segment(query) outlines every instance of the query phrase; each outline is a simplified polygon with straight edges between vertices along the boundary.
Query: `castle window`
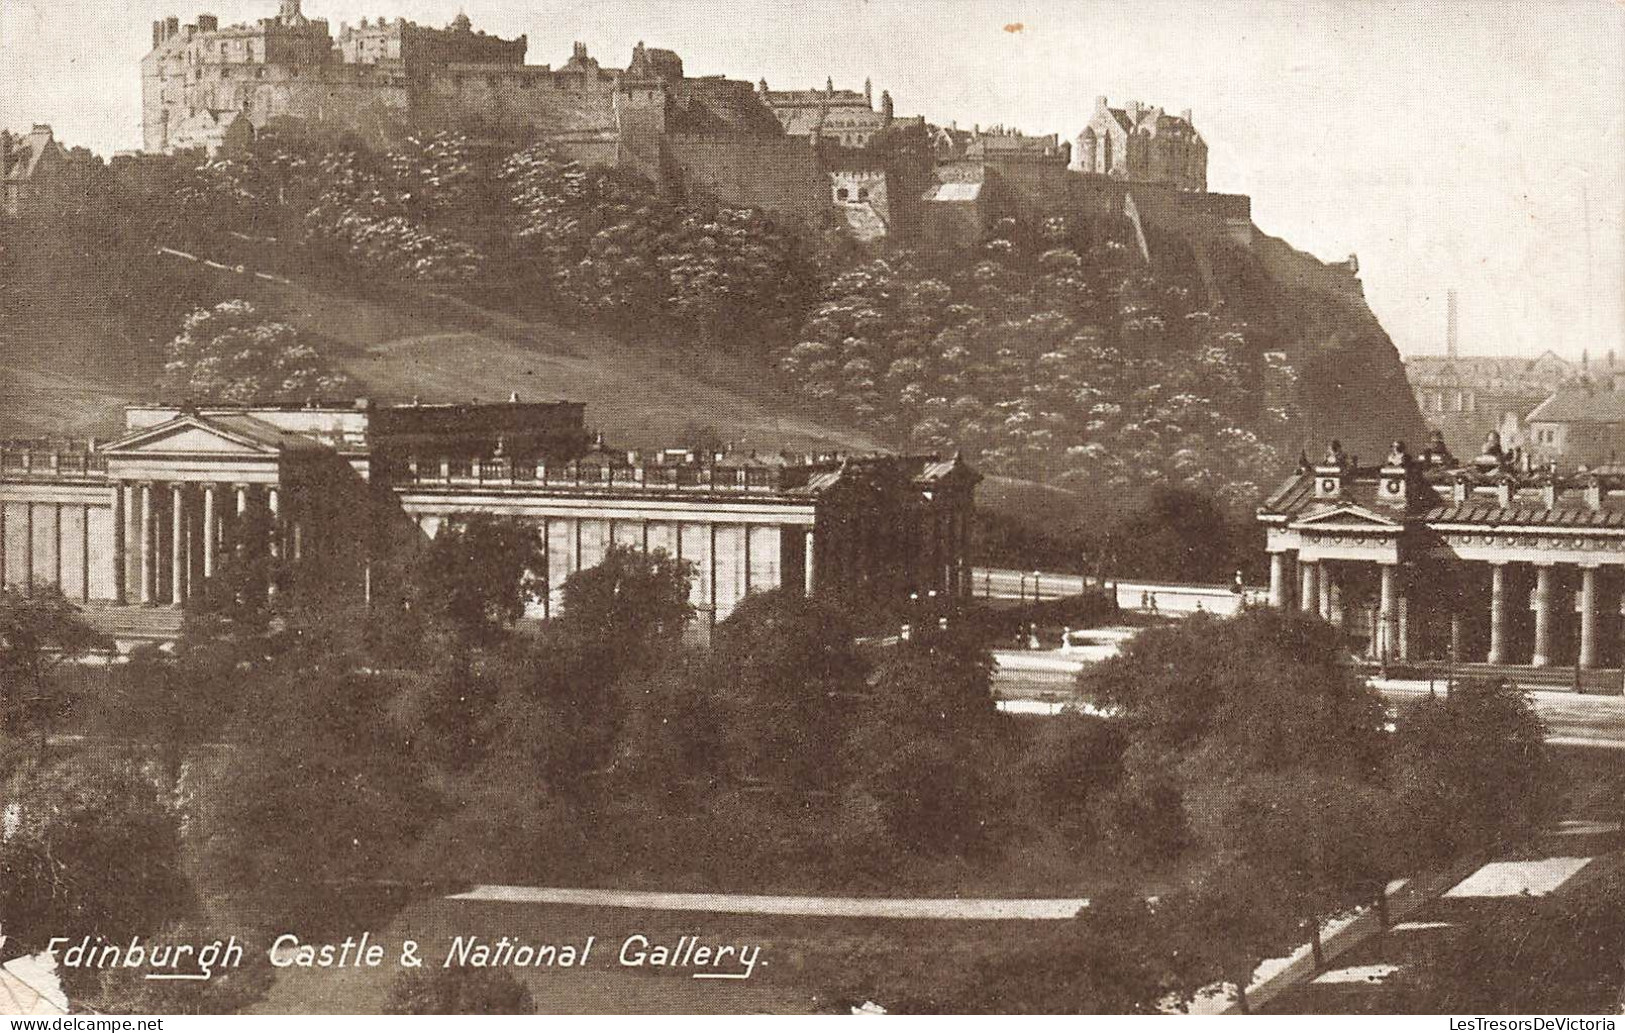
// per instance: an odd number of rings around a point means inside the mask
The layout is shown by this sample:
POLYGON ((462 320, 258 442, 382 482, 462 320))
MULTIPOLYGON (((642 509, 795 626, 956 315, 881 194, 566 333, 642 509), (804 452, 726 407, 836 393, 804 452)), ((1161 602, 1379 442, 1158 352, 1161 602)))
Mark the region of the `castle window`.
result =
POLYGON ((860 188, 858 191, 858 200, 865 201, 869 199, 869 192, 867 188, 860 188))
POLYGON ((838 200, 845 201, 849 200, 849 190, 844 187, 837 189, 837 196, 838 200))

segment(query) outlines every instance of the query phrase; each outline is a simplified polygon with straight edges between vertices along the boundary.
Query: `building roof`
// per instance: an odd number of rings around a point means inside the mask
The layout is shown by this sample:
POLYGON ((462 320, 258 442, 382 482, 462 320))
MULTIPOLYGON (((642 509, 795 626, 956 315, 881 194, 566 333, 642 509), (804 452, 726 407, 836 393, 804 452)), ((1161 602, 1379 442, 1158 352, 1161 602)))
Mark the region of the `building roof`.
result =
POLYGON ((984 184, 980 181, 974 182, 955 182, 938 184, 928 189, 924 194, 922 200, 932 202, 974 202, 980 199, 984 184))
POLYGON ((60 145, 55 142, 51 128, 47 125, 35 125, 29 134, 16 139, 13 163, 6 173, 6 180, 14 182, 21 182, 32 178, 47 153, 54 149, 60 149, 60 145))
POLYGON ((1529 414, 1528 422, 1567 423, 1625 423, 1625 392, 1602 389, 1591 386, 1560 387, 1529 414))

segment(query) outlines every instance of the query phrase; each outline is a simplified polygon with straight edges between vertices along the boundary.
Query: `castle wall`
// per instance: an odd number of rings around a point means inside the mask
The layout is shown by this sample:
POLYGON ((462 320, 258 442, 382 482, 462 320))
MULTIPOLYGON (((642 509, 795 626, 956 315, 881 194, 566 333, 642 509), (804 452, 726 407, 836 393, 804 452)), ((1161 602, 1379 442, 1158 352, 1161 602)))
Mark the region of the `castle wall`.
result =
POLYGON ((571 89, 585 81, 575 75, 559 75, 535 66, 449 65, 423 77, 412 90, 409 108, 413 120, 436 128, 482 126, 497 129, 537 129, 546 131, 577 132, 608 129, 615 125, 613 91, 606 83, 599 88, 571 89))
POLYGON ((792 137, 718 138, 669 135, 664 140, 667 167, 677 176, 685 192, 712 194, 728 202, 811 219, 824 215, 830 208, 830 184, 817 153, 802 139, 792 137))

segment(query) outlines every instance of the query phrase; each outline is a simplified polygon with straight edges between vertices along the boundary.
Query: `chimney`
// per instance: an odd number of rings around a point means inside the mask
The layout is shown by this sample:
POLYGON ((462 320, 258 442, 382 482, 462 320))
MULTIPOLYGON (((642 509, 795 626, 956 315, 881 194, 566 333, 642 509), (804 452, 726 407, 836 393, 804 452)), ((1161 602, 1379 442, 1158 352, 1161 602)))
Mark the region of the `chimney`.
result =
POLYGON ((1125 104, 1125 110, 1131 121, 1138 121, 1140 117, 1142 109, 1141 104, 1138 100, 1131 100, 1125 104))
POLYGON ((1452 288, 1447 291, 1447 304, 1446 353, 1451 359, 1459 356, 1458 325, 1458 299, 1456 290, 1452 288))
POLYGON ((219 21, 217 16, 210 14, 200 14, 198 17, 198 25, 199 31, 208 33, 217 31, 219 26, 219 21))
POLYGON ((1587 479, 1585 487, 1585 500, 1588 508, 1592 511, 1601 511, 1604 493, 1600 478, 1594 476, 1587 479))
POLYGON ((1194 126, 1193 115, 1192 109, 1188 108, 1182 110, 1181 117, 1189 125, 1194 126))
POLYGON ((1105 111, 1108 107, 1108 97, 1104 95, 1097 95, 1095 102, 1095 109, 1098 111, 1105 111))
POLYGON ((164 21, 164 28, 165 38, 169 39, 179 35, 180 29, 180 24, 178 16, 169 16, 164 21))
POLYGON ((161 19, 152 21, 152 44, 154 49, 160 46, 164 40, 164 24, 161 19))

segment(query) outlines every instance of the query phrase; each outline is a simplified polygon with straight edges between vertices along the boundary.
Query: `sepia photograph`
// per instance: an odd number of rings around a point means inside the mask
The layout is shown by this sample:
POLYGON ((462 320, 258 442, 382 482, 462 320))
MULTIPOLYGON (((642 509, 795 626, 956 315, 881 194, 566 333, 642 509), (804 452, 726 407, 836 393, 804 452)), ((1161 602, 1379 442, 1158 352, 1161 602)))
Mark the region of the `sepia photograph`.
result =
POLYGON ((1625 1, 1589 0, 0 0, 0 1011, 11 1030, 203 1030, 202 1021, 341 1029, 342 1016, 656 1016, 1097 1015, 1117 1025, 1243 1015, 1451 1030, 1614 1031, 1625 1012, 1625 1))

